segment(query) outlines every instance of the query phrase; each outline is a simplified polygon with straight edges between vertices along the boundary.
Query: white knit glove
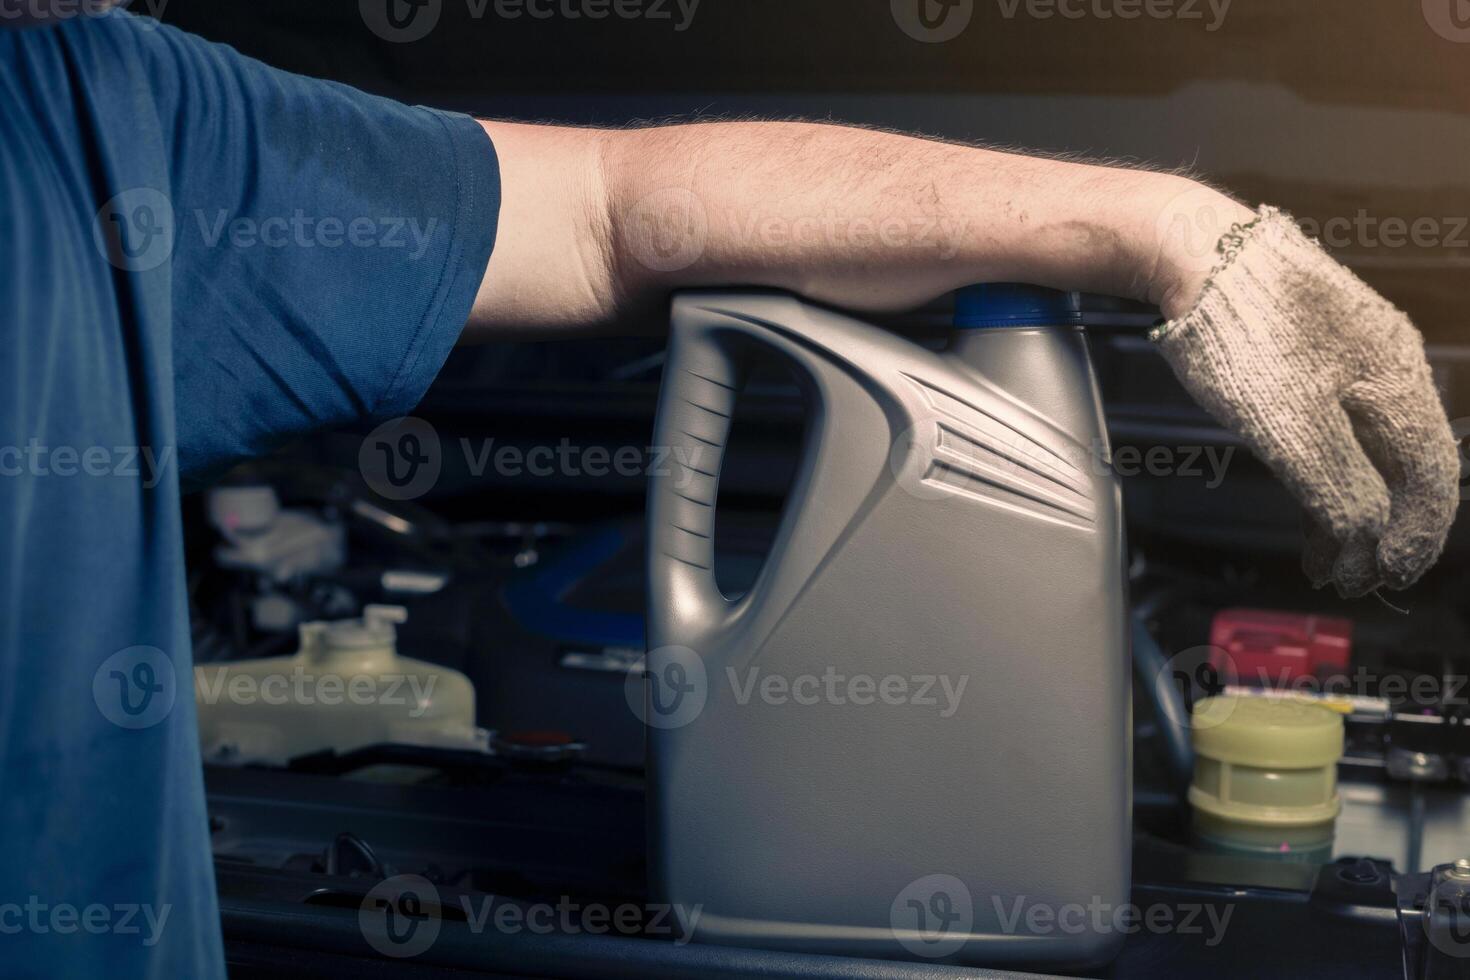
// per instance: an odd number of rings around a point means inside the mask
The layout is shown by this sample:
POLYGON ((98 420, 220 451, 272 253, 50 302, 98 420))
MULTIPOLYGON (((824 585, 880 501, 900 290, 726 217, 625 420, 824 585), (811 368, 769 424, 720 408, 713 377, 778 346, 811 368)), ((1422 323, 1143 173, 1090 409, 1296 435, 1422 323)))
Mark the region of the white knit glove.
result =
POLYGON ((1223 257, 1192 312, 1155 330, 1154 339, 1185 387, 1221 424, 1241 436, 1306 506, 1309 527, 1302 568, 1318 588, 1332 582, 1344 597, 1359 597, 1384 586, 1402 590, 1417 580, 1440 556, 1459 503, 1459 450, 1432 380, 1421 335, 1407 317, 1304 235, 1289 214, 1263 206, 1254 222, 1233 228, 1218 245, 1223 257))

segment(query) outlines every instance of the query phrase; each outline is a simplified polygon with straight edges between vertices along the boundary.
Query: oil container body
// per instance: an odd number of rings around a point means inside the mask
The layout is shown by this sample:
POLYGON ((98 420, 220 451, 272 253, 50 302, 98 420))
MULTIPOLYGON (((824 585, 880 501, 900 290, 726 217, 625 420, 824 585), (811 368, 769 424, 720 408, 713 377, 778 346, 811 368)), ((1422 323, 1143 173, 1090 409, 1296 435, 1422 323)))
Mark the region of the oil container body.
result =
POLYGON ((1120 502, 1084 334, 1061 315, 978 321, 939 353, 860 320, 783 294, 724 292, 677 295, 654 440, 666 460, 651 476, 649 508, 649 647, 645 677, 652 888, 703 941, 846 955, 1061 967, 1105 962, 1121 940, 1111 914, 1128 901, 1130 845, 1129 678, 1120 502), (802 462, 774 544, 754 587, 736 600, 722 595, 714 579, 713 544, 719 475, 744 365, 757 347, 788 361, 804 390, 807 420, 802 462))

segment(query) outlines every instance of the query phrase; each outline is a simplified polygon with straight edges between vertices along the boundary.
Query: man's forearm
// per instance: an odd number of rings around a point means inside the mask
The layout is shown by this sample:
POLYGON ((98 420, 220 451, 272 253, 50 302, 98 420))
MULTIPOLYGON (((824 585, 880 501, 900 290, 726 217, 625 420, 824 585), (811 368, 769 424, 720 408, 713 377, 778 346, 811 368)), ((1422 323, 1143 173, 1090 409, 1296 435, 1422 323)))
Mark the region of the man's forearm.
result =
POLYGON ((486 122, 501 156, 504 186, 501 240, 488 271, 473 325, 480 334, 546 335, 610 323, 655 305, 672 289, 693 286, 754 285, 790 289, 813 299, 872 311, 909 307, 974 281, 1018 281, 1127 296, 1159 303, 1171 316, 1183 312, 1197 295, 1211 260, 1202 255, 1234 221, 1249 220, 1250 211, 1184 177, 1025 156, 853 128, 808 123, 722 123, 607 132, 486 122))

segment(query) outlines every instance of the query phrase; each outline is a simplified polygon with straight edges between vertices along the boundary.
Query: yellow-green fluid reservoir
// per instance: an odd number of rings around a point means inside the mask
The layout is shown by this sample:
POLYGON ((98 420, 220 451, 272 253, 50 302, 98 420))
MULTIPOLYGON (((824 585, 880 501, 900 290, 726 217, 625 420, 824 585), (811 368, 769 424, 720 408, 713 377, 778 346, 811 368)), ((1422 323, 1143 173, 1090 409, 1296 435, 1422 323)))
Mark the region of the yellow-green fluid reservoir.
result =
POLYGON ((1192 721, 1196 761, 1189 799, 1193 809, 1195 837, 1209 849, 1270 859, 1310 862, 1330 861, 1336 820, 1341 808, 1336 782, 1336 766, 1343 753, 1344 727, 1340 714, 1305 700, 1228 695, 1204 699, 1195 705, 1192 721))

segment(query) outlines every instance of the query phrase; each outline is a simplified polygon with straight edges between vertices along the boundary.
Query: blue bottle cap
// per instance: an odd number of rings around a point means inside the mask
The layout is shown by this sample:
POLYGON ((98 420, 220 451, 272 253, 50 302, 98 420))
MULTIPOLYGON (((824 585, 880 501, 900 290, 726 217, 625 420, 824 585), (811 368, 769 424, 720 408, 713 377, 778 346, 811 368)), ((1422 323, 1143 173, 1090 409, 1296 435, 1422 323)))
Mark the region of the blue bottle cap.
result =
POLYGON ((956 295, 954 326, 961 329, 1000 327, 1068 325, 1080 325, 1083 321, 1081 295, 1075 292, 1064 292, 1026 284, 1000 283, 975 285, 961 290, 956 295))

